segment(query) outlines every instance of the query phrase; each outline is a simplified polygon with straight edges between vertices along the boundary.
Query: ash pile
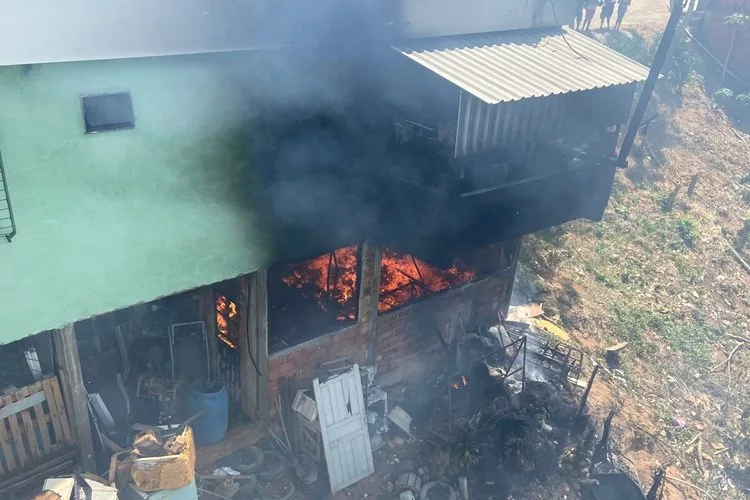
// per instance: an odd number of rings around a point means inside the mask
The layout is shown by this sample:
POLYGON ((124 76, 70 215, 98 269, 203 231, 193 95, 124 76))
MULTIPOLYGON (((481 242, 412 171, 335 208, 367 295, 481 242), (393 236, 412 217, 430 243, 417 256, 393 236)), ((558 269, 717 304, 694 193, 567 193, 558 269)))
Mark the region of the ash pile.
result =
MULTIPOLYGON (((601 483, 608 481, 613 474, 621 475, 609 454, 609 432, 613 415, 605 422, 604 429, 584 411, 588 390, 581 394, 586 384, 578 382, 583 360, 582 352, 523 323, 503 322, 492 327, 467 329, 454 340, 452 350, 456 372, 447 378, 447 394, 440 399, 447 402, 448 413, 434 411, 428 426, 431 435, 423 441, 420 454, 433 476, 458 485, 465 483, 473 498, 499 499, 552 498, 609 498, 598 494, 601 483)), ((640 500, 645 497, 626 475, 624 481, 632 484, 634 494, 612 498, 640 500)))

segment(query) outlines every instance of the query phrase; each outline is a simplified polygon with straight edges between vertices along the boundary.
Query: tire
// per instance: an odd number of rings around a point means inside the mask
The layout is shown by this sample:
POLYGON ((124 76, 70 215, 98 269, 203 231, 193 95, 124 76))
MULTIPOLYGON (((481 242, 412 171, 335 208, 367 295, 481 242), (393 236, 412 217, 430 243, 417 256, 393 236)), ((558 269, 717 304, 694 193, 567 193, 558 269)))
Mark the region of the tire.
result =
POLYGON ((232 466, 233 468, 243 474, 252 474, 259 470, 263 466, 264 460, 264 453, 262 449, 256 446, 252 446, 244 450, 243 455, 247 455, 247 459, 243 456, 244 463, 232 466))
POLYGON ((449 495, 449 500, 459 500, 458 494, 453 486, 448 483, 444 481, 433 481, 425 484, 420 491, 419 500, 430 500, 430 491, 434 488, 438 489, 447 490, 449 495))
POLYGON ((311 485, 318 481, 319 471, 317 463, 311 458, 305 455, 300 455, 297 459, 294 466, 295 475, 299 481, 306 485, 311 485))
POLYGON ((266 451, 264 454, 264 460, 265 468, 257 473, 257 476, 264 481, 274 481, 282 478, 289 468, 289 463, 286 457, 280 453, 273 451, 266 451))
POLYGON ((287 479, 283 479, 284 482, 287 483, 287 488, 288 490, 286 494, 280 497, 268 495, 261 489, 261 498, 264 500, 289 500, 295 495, 296 491, 294 484, 291 480, 287 479))

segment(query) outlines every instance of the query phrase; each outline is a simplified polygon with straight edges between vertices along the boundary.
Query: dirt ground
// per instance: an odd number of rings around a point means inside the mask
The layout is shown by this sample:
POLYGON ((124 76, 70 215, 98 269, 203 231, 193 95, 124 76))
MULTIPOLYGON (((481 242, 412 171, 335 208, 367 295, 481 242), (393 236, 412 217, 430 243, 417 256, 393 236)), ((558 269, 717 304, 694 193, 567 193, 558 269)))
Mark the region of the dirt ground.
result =
MULTIPOLYGON (((614 434, 623 463, 646 486, 659 464, 669 464, 665 499, 746 498, 750 487, 749 421, 750 346, 741 339, 749 339, 750 277, 727 248, 739 240, 750 219, 748 185, 750 137, 710 101, 702 76, 713 69, 702 67, 676 98, 659 91, 651 104, 660 115, 634 150, 630 168, 618 175, 609 207, 602 223, 576 222, 526 240, 525 277, 536 289, 535 297, 595 360, 601 360, 604 348, 621 340, 629 340, 620 371, 604 373, 593 386, 591 408, 602 420, 612 407, 617 408, 614 434), (686 191, 696 175, 698 180, 690 197, 686 191)), ((652 39, 665 24, 668 13, 665 1, 652 3, 635 0, 622 26, 652 39)), ((741 257, 749 261, 748 250, 739 249, 741 257)))

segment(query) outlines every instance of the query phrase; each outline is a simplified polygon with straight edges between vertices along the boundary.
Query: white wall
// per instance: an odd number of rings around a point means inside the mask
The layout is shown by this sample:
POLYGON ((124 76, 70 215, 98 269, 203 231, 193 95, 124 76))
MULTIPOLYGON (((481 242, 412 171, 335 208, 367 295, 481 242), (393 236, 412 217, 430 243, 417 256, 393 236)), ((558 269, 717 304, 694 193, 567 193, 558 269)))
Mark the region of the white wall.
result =
POLYGON ((400 12, 404 35, 410 37, 428 37, 523 29, 532 27, 534 11, 539 12, 540 17, 535 26, 557 26, 571 24, 577 0, 401 0, 400 12))

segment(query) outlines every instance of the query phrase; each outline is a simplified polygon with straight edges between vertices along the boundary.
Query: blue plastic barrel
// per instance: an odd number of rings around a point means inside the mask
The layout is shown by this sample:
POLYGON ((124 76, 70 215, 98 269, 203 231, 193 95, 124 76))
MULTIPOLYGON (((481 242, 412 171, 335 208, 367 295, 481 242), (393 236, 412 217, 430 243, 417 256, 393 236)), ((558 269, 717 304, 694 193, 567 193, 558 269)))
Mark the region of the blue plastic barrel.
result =
POLYGON ((196 444, 202 446, 215 444, 221 441, 227 431, 228 423, 228 394, 224 385, 205 388, 196 385, 188 389, 187 398, 187 408, 190 416, 201 411, 205 412, 191 423, 196 444))

